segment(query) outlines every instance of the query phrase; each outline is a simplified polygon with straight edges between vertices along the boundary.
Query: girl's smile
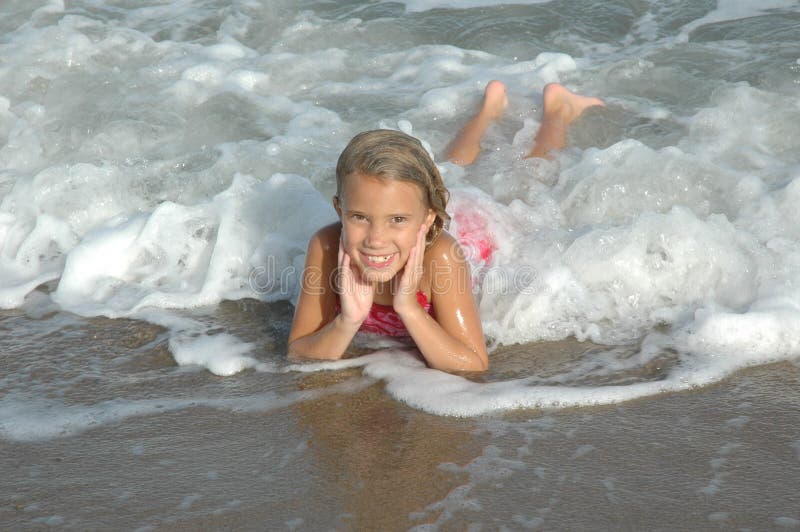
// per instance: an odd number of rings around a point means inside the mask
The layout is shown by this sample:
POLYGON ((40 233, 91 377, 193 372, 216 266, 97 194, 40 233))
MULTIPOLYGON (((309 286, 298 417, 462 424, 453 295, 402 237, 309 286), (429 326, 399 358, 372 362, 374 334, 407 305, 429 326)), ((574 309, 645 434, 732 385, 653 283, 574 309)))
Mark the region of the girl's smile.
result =
POLYGON ((390 266, 394 263, 394 259, 397 258, 398 254, 394 253, 388 255, 378 256, 372 255, 368 255, 362 251, 361 254, 363 261, 368 267, 376 269, 386 268, 390 266))
POLYGON ((334 205, 342 223, 342 241, 345 251, 351 258, 352 263, 366 280, 375 283, 388 283, 404 266, 413 247, 420 227, 423 223, 429 226, 435 217, 435 213, 427 207, 421 187, 414 182, 383 178, 371 175, 354 174, 347 177, 342 190, 342 197, 334 199, 334 205))

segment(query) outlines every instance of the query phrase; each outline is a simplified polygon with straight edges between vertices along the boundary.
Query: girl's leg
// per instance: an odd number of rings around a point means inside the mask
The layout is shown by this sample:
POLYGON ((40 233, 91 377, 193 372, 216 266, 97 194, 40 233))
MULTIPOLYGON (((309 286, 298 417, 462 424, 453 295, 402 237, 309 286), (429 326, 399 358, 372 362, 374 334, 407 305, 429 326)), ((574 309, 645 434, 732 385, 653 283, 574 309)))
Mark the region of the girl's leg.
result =
POLYGON ((566 143, 567 127, 589 107, 596 106, 605 106, 604 102, 599 98, 584 96, 573 93, 560 84, 551 83, 545 86, 543 93, 543 117, 532 148, 527 157, 537 157, 548 158, 551 151, 563 148, 566 143))
POLYGON ((459 132, 448 148, 446 156, 449 161, 461 166, 465 166, 473 163, 481 152, 480 142, 488 126, 499 118, 507 105, 507 99, 505 86, 501 81, 493 80, 488 83, 485 92, 483 101, 480 109, 459 132))

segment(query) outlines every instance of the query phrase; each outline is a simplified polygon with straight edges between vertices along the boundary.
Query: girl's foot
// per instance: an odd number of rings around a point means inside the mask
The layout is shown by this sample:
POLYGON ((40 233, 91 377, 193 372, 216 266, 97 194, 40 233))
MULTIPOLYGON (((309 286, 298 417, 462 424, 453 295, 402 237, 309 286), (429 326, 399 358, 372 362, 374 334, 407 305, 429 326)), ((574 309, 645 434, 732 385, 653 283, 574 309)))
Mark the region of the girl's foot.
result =
POLYGON ((486 85, 483 101, 480 108, 460 131, 447 150, 446 156, 449 161, 461 166, 472 164, 478 156, 481 150, 480 143, 489 125, 500 118, 508 103, 505 85, 497 80, 492 80, 486 85))
POLYGON ((555 83, 550 83, 543 88, 543 115, 541 124, 534 140, 534 144, 527 157, 551 158, 551 151, 562 149, 566 144, 568 126, 584 112, 587 108, 595 106, 605 106, 604 102, 599 98, 580 95, 571 92, 562 85, 555 83))
POLYGON ((550 118, 554 118, 558 117, 568 125, 580 116, 587 108, 595 106, 606 106, 602 99, 594 97, 580 95, 572 92, 562 85, 557 83, 549 83, 544 87, 543 94, 543 121, 550 118))
POLYGON ((498 120, 507 106, 508 102, 505 85, 501 81, 493 80, 487 84, 484 94, 483 104, 480 112, 486 114, 486 116, 492 120, 498 120))

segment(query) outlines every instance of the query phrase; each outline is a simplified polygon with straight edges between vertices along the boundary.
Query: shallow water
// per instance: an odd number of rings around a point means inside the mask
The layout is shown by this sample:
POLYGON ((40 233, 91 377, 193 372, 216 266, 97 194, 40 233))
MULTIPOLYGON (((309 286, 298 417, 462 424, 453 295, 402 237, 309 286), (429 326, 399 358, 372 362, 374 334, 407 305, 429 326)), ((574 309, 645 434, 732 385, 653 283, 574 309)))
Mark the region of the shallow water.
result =
POLYGON ((515 6, 476 0, 381 2, 200 1, 159 4, 52 1, 4 2, 0 9, 0 355, 0 459, 6 480, 0 489, 0 522, 7 528, 121 528, 436 529, 729 528, 765 530, 800 527, 800 381, 800 217, 800 62, 798 2, 523 2, 515 6), (452 211, 487 221, 498 247, 490 264, 475 262, 476 295, 491 348, 491 369, 485 376, 451 376, 428 370, 407 353, 391 349, 340 363, 293 366, 285 360, 285 344, 308 236, 335 216, 330 205, 336 156, 354 132, 377 127, 403 128, 429 145, 453 194, 452 211), (606 100, 607 108, 590 110, 570 130, 570 145, 551 162, 523 160, 540 119, 541 89, 552 80, 606 100), (506 82, 510 100, 504 119, 489 130, 481 159, 466 171, 443 162, 441 154, 492 78, 506 82))

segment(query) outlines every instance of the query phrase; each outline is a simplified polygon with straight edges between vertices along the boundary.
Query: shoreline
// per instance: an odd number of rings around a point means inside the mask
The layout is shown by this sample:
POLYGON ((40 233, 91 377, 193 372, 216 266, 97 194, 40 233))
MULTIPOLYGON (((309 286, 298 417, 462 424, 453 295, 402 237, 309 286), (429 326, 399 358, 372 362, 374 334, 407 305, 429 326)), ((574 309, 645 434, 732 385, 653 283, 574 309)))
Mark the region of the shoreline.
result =
MULTIPOLYGON (((164 530, 238 528, 305 529, 407 529, 427 523, 458 530, 479 522, 489 527, 578 529, 586 527, 652 529, 668 524, 673 528, 740 527, 758 529, 800 526, 800 408, 800 366, 785 362, 744 369, 712 387, 596 407, 524 410, 473 418, 440 417, 415 410, 389 397, 380 381, 353 393, 335 393, 266 412, 230 412, 200 406, 156 415, 136 416, 69 437, 31 443, 3 441, 0 445, 0 466, 9 473, 1 494, 0 522, 12 528, 58 525, 70 528, 131 528, 164 530), (314 512, 308 513, 307 501, 314 500, 314 512)), ((357 377, 357 369, 301 375, 292 380, 305 392, 357 377)), ((578 346, 566 342, 565 357, 578 346)))

